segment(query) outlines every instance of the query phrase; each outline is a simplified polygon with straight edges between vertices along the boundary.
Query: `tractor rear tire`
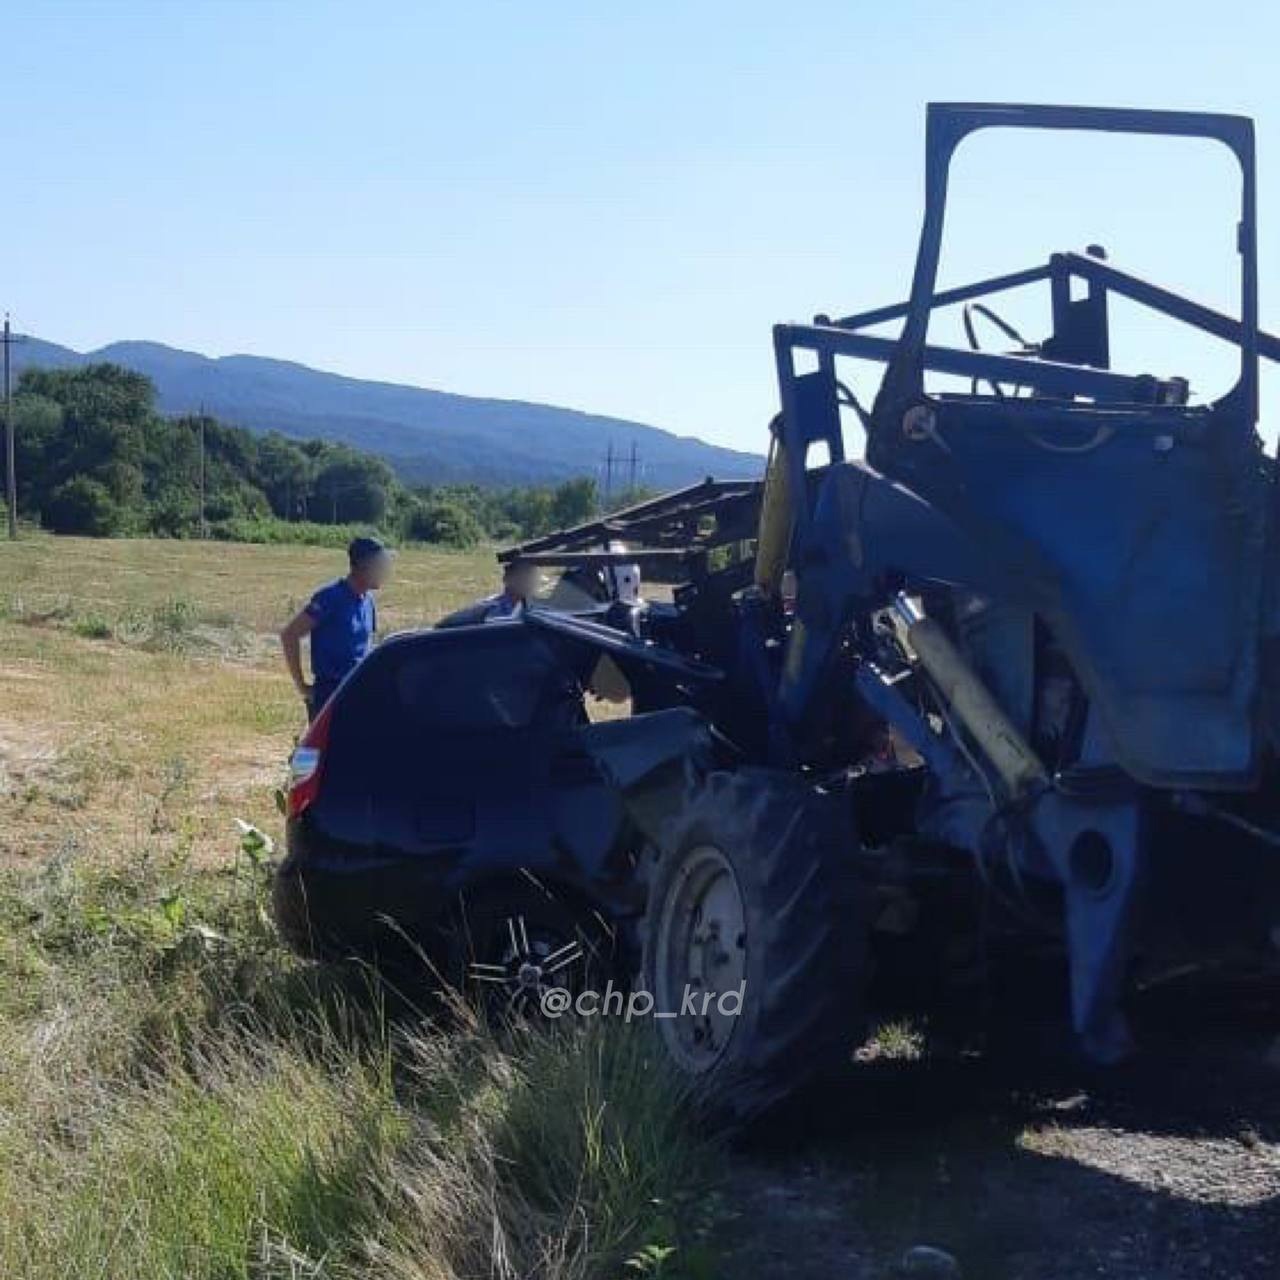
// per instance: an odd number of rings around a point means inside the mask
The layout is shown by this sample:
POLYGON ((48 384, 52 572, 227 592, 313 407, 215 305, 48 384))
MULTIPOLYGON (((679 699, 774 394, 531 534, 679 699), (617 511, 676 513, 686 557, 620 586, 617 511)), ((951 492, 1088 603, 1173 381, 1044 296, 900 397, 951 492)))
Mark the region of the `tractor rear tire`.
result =
POLYGON ((795 776, 762 769, 715 772, 691 784, 678 813, 669 821, 651 878, 644 929, 644 983, 654 998, 658 1033, 669 1056, 714 1120, 734 1124, 750 1119, 816 1076, 847 1066, 865 1031, 864 997, 870 974, 869 949, 873 888, 864 871, 846 797, 825 795, 795 776), (741 989, 738 1003, 727 992, 741 989))

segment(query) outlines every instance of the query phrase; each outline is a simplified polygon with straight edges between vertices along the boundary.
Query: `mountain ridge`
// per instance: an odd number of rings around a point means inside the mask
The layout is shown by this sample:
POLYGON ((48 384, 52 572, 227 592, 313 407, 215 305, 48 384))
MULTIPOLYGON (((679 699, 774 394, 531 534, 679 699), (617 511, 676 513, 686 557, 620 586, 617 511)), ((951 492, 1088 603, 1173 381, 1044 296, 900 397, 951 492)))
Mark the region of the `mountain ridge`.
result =
POLYGON ((15 367, 78 367, 107 360, 148 375, 156 386, 159 411, 173 415, 200 411, 258 432, 275 430, 292 437, 341 441, 383 456, 411 483, 476 483, 493 486, 553 482, 600 471, 608 448, 613 445, 616 490, 629 481, 629 455, 634 443, 639 460, 638 482, 654 488, 678 487, 712 475, 726 480, 759 476, 764 459, 637 422, 529 400, 472 396, 402 383, 360 379, 292 361, 240 353, 214 357, 148 340, 120 340, 84 353, 35 337, 14 348, 15 367))

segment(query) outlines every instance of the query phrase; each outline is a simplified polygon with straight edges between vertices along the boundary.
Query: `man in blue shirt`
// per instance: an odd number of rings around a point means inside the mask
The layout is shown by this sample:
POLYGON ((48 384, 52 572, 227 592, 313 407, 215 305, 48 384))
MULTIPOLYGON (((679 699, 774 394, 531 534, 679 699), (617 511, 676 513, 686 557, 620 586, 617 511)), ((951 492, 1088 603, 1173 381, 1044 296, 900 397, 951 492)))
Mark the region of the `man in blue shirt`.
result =
POLYGON ((376 610, 372 593, 386 582, 391 566, 391 552, 376 538, 358 537, 348 546, 349 574, 317 590, 305 607, 281 630, 280 637, 286 665, 297 690, 307 706, 309 716, 313 720, 340 683, 367 653, 376 629, 376 610), (309 634, 313 681, 309 686, 304 677, 301 656, 301 639, 309 634))

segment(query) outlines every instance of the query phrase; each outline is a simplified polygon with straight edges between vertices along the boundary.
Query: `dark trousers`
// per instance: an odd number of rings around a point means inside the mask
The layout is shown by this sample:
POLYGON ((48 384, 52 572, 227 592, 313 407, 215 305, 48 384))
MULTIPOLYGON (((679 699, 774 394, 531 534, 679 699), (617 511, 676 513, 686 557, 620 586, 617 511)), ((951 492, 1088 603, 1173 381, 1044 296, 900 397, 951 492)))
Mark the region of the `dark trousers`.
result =
POLYGON ((308 699, 308 711, 310 720, 314 720, 325 704, 335 691, 338 685, 336 681, 317 681, 313 684, 311 693, 308 699))

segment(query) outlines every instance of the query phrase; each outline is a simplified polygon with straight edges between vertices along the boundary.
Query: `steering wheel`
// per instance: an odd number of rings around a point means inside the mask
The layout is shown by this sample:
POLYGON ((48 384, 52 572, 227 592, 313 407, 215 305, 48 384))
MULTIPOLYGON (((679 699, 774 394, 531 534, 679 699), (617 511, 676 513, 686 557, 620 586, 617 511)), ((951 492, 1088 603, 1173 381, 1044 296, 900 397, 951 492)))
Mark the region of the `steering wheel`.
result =
MULTIPOLYGON (((980 303, 964 305, 963 320, 966 337, 971 350, 982 351, 973 318, 980 315, 1019 347, 1012 354, 1024 356, 1040 355, 1041 347, 1037 344, 1028 343, 1016 328, 992 309, 980 303)), ((1101 424, 1089 439, 1068 445, 1050 440, 1032 431, 1024 430, 1024 434, 1030 443, 1050 452, 1066 454, 1077 454, 1090 452, 1105 443, 1114 433, 1114 427, 1101 424)), ((972 393, 976 395, 979 382, 986 381, 998 399, 1007 399, 1005 392, 996 381, 974 377, 971 381, 972 393)), ((1020 388, 1020 383, 1014 386, 1014 398, 1020 388)))
MULTIPOLYGON (((966 339, 971 351, 980 352, 984 349, 979 341, 974 317, 981 317, 996 328, 1011 341, 1017 344, 1017 350, 1008 354, 1024 356, 1034 356, 1040 353, 1039 345, 1028 342, 1014 326, 989 307, 981 303, 970 303, 963 306, 962 317, 966 339)), ((1006 395, 1000 384, 992 379, 981 379, 975 376, 971 381, 971 393, 977 395, 980 382, 987 382, 997 399, 1005 399, 1006 395)), ((1014 384, 1013 393, 1015 398, 1021 384, 1014 384)))

